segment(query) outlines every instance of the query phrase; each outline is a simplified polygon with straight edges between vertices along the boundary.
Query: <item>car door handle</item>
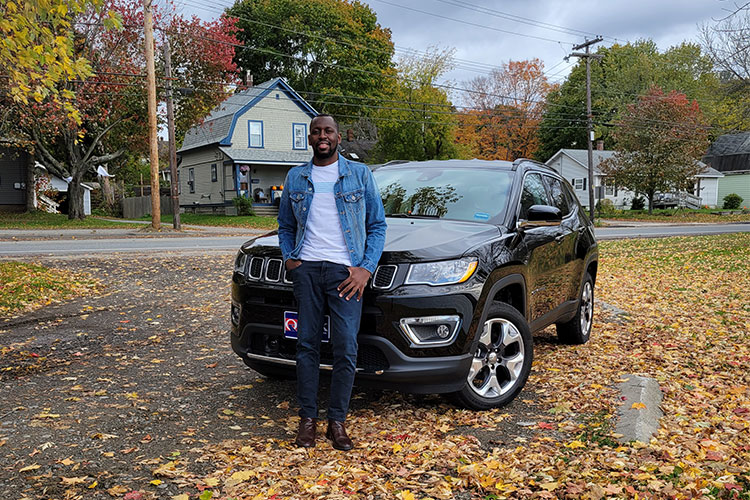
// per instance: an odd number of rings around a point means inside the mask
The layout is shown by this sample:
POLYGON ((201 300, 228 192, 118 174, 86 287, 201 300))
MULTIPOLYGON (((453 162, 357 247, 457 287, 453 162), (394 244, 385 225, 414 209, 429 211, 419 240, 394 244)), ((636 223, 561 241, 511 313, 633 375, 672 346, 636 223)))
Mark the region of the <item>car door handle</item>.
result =
POLYGON ((564 233, 555 237, 555 241, 558 243, 562 243, 563 239, 564 240, 566 236, 566 234, 564 233))

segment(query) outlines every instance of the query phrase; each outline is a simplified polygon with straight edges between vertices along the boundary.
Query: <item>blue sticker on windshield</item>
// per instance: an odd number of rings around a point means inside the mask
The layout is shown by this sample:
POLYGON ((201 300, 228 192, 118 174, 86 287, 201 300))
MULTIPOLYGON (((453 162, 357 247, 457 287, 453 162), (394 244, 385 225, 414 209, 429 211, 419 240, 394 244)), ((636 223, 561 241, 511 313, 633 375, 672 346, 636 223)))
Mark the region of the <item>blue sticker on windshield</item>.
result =
POLYGON ((482 212, 478 212, 474 214, 474 219, 481 220, 488 220, 490 217, 491 216, 487 213, 482 212))

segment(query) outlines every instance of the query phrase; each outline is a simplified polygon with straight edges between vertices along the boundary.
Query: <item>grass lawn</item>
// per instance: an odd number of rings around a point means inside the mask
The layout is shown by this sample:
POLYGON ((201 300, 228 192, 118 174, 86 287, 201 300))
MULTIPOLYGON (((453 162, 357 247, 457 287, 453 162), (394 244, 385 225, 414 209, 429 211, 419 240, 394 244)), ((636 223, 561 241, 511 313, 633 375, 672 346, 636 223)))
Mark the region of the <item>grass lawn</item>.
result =
POLYGON ((0 263, 0 317, 5 317, 15 313, 33 310, 48 304, 88 293, 98 286, 96 281, 84 275, 61 270, 51 269, 35 264, 8 261, 0 263))
POLYGON ((102 228, 133 227, 133 224, 129 224, 124 222, 114 222, 90 216, 82 220, 69 220, 66 214, 54 214, 38 211, 28 213, 8 213, 0 212, 0 229, 79 229, 102 228))
MULTIPOLYGON (((276 217, 248 216, 232 216, 205 214, 197 214, 185 213, 180 215, 181 224, 210 226, 246 228, 265 229, 275 229, 277 226, 276 217)), ((173 219, 172 215, 162 215, 161 220, 162 224, 166 224, 171 225, 173 219)), ((151 220, 151 216, 144 216, 138 220, 151 220)))
POLYGON ((608 215, 603 215, 597 214, 597 219, 655 222, 689 223, 694 222, 714 223, 737 222, 750 221, 750 211, 746 210, 742 213, 738 213, 722 215, 715 213, 724 211, 719 209, 700 209, 696 210, 688 209, 658 209, 649 214, 647 210, 617 210, 608 215))

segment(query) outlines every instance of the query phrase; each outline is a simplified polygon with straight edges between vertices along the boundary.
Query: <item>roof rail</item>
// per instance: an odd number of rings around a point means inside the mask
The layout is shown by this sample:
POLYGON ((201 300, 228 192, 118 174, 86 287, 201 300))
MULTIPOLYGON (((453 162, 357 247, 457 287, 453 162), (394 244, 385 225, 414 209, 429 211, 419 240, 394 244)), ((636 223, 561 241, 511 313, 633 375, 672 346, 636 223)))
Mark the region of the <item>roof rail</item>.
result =
POLYGON ((512 164, 512 170, 515 171, 520 164, 525 161, 532 161, 528 159, 522 157, 514 160, 512 164))

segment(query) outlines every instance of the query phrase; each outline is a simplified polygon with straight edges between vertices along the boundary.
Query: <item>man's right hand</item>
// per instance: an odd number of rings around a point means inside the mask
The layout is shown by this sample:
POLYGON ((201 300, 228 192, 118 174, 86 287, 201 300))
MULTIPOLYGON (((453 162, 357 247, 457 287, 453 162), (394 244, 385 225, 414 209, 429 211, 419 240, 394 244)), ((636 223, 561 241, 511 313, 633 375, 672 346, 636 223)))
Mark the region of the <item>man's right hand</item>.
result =
POLYGON ((287 259, 285 262, 285 266, 287 271, 289 271, 298 267, 302 264, 302 260, 291 259, 287 259))

